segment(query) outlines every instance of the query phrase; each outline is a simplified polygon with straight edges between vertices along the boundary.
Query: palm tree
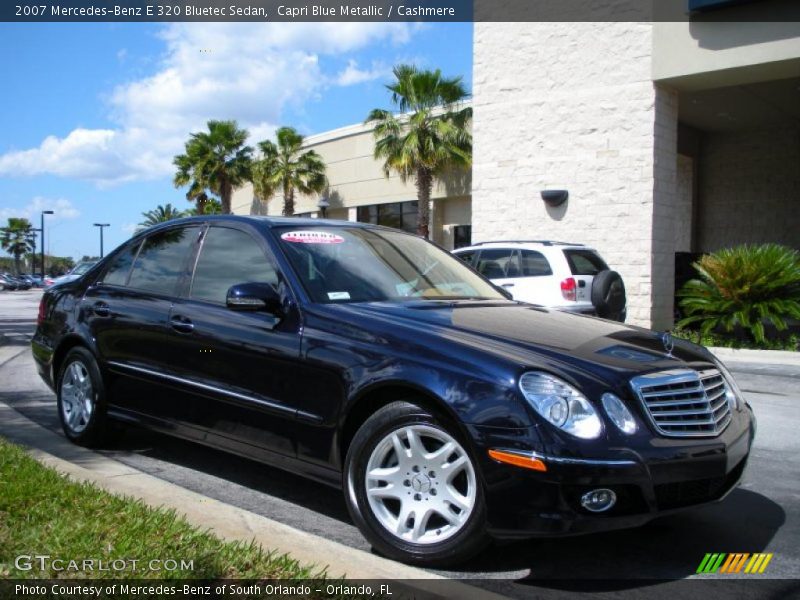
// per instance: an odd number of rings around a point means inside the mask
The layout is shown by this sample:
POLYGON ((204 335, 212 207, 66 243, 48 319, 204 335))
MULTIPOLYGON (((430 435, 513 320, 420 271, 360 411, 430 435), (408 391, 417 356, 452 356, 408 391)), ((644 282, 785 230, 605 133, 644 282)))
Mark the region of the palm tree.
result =
POLYGON ((185 211, 185 214, 193 216, 203 215, 222 214, 222 206, 220 201, 214 198, 206 198, 202 204, 198 203, 197 207, 185 211))
POLYGON ((7 226, 2 229, 2 237, 0 237, 0 243, 3 249, 13 255, 16 274, 21 273, 20 264, 20 258, 27 252, 32 252, 34 247, 33 242, 33 233, 31 224, 26 218, 9 218, 7 226))
POLYGON ((205 189, 221 197, 222 212, 228 215, 231 211, 231 198, 234 188, 249 180, 250 175, 252 147, 244 145, 249 133, 245 130, 239 129, 236 120, 222 121, 211 120, 207 122, 208 132, 193 133, 185 145, 185 153, 174 157, 173 164, 178 168, 173 182, 176 187, 191 185, 186 198, 197 202, 199 210, 207 198, 205 189))
POLYGON ((449 167, 470 167, 472 160, 472 137, 468 127, 472 114, 472 109, 461 105, 469 96, 460 77, 445 78, 438 69, 434 71, 421 70, 409 65, 398 65, 392 70, 397 81, 386 86, 391 93, 391 101, 402 114, 398 115, 383 109, 373 109, 364 123, 374 125, 375 146, 374 157, 384 160, 384 173, 388 177, 393 170, 405 182, 412 178, 417 189, 418 211, 418 233, 427 238, 429 234, 429 204, 434 181, 449 167))
POLYGON ((276 132, 277 145, 269 140, 258 143, 262 157, 253 164, 252 177, 255 196, 265 203, 274 193, 281 191, 284 200, 283 215, 291 217, 294 213, 294 202, 295 192, 306 194, 323 191, 327 184, 325 173, 326 167, 321 157, 313 150, 302 151, 304 137, 291 127, 281 127, 276 132))
POLYGON ((164 222, 186 216, 186 213, 177 209, 170 204, 172 203, 168 203, 164 206, 160 205, 155 209, 142 213, 142 215, 146 219, 138 224, 138 229, 142 229, 164 222))

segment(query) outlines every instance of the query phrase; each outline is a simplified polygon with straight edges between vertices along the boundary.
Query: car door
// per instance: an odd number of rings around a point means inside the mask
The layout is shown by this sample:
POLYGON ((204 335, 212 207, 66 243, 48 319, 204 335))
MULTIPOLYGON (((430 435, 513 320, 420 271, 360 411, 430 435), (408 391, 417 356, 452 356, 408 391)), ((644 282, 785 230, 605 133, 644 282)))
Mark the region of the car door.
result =
POLYGON ((176 374, 196 390, 196 410, 192 413, 193 424, 213 435, 218 444, 249 455, 262 449, 294 457, 294 424, 298 412, 293 402, 300 349, 300 328, 296 304, 287 298, 288 312, 279 318, 263 311, 239 311, 226 307, 226 293, 232 285, 255 282, 270 284, 277 290, 289 293, 278 267, 260 233, 245 224, 212 224, 204 234, 191 281, 183 296, 175 302, 170 311, 172 361, 176 374))
POLYGON ((174 375, 172 331, 168 323, 170 308, 187 275, 189 264, 201 227, 197 225, 172 228, 155 232, 138 243, 131 243, 120 250, 94 284, 88 288, 81 302, 81 316, 96 342, 101 363, 108 374, 109 395, 114 406, 141 416, 173 420, 182 418, 192 407, 191 398, 175 389, 170 378, 174 375))
POLYGON ((481 250, 476 263, 473 264, 474 268, 485 277, 491 280, 494 284, 503 288, 510 292, 515 300, 530 301, 518 297, 518 291, 516 287, 519 275, 519 263, 517 250, 510 248, 489 248, 481 250))
POLYGON ((548 306, 560 305, 564 302, 560 289, 559 283, 554 275, 550 263, 543 253, 527 249, 519 249, 520 277, 515 280, 514 291, 515 299, 526 302, 548 306))

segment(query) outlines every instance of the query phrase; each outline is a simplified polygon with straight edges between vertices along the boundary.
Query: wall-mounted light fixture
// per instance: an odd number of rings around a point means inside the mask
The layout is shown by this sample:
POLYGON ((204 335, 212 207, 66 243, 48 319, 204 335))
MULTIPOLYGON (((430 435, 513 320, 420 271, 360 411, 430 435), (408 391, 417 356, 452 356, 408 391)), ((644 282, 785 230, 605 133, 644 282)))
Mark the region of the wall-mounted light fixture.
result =
POLYGON ((328 200, 326 196, 321 196, 316 206, 320 209, 322 219, 325 219, 327 215, 327 210, 330 206, 330 202, 328 200))
POLYGON ((548 206, 555 207, 564 203, 568 198, 568 190, 541 190, 541 197, 548 206))

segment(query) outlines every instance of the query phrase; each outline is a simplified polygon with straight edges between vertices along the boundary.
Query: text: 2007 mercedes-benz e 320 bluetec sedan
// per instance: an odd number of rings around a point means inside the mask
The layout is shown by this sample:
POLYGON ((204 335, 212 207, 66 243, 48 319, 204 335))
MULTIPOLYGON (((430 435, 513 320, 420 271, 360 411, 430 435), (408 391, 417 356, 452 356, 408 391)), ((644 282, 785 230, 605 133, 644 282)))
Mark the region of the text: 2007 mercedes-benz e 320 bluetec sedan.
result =
POLYGON ((753 415, 726 369, 702 347, 615 322, 556 312, 513 301, 455 257, 421 238, 381 227, 347 222, 224 216, 175 220, 139 233, 77 280, 47 290, 42 300, 32 349, 42 376, 57 392, 59 414, 67 437, 80 444, 98 444, 110 420, 132 422, 260 460, 342 488, 351 516, 374 547, 387 556, 417 564, 440 565, 460 561, 477 552, 489 539, 585 533, 638 525, 667 512, 720 500, 739 482, 755 432, 753 415))

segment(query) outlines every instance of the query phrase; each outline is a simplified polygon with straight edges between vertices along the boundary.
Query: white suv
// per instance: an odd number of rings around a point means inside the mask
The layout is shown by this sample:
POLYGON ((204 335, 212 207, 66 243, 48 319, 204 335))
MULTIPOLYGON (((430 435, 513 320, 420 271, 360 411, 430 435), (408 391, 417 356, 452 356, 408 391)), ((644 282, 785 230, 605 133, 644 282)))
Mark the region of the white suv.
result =
POLYGON ((624 285, 618 273, 611 271, 596 250, 579 244, 551 241, 536 240, 532 241, 506 241, 486 242, 458 249, 453 253, 495 284, 509 292, 516 300, 555 309, 599 316, 624 322, 626 301, 624 285))

